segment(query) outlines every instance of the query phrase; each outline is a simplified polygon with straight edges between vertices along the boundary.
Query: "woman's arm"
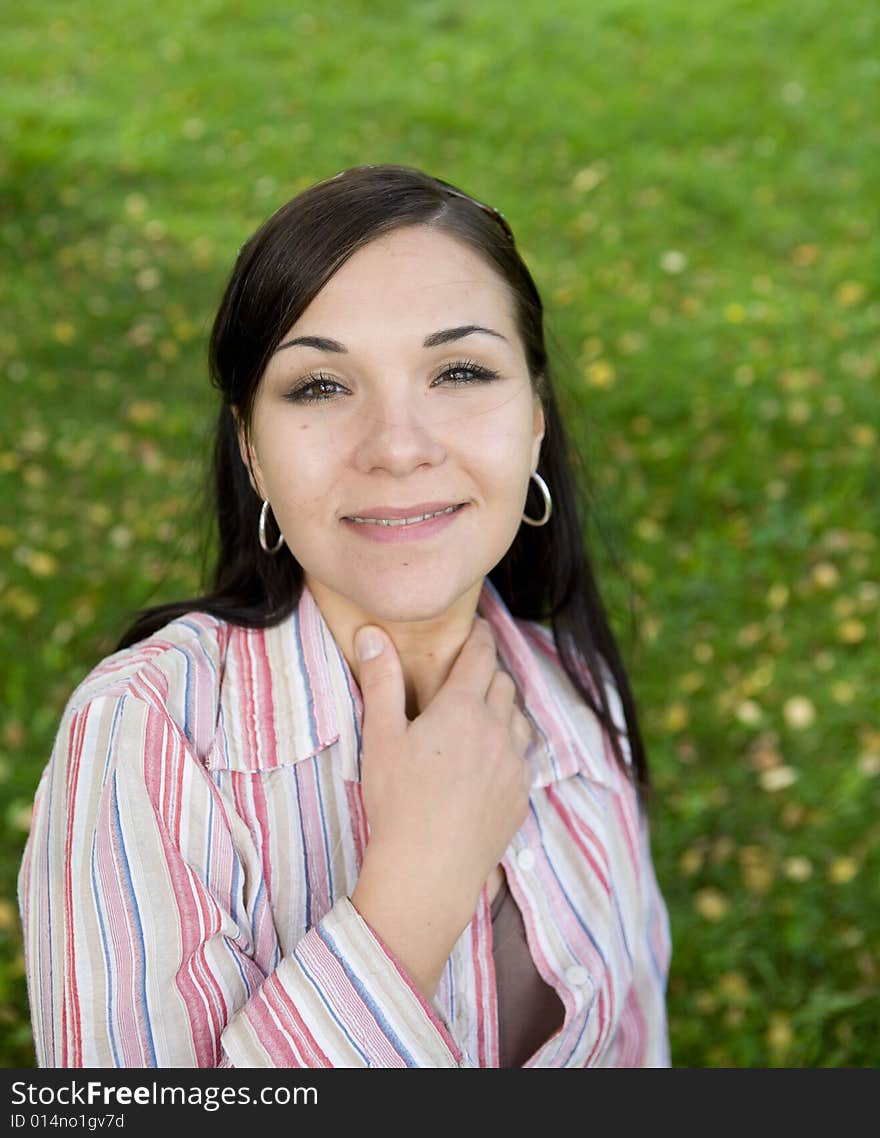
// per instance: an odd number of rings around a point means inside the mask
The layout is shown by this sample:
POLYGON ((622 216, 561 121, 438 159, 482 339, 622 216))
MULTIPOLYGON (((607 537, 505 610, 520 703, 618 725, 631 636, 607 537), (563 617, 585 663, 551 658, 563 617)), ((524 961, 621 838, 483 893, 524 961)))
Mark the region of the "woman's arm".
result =
POLYGON ((127 694, 97 698, 67 712, 39 790, 19 885, 36 1056, 40 1066, 153 1067, 273 1066, 320 1067, 469 1065, 443 1023, 347 898, 342 896, 286 957, 277 952, 270 969, 257 966, 255 946, 277 943, 261 864, 243 853, 248 837, 176 724, 159 705, 127 694))

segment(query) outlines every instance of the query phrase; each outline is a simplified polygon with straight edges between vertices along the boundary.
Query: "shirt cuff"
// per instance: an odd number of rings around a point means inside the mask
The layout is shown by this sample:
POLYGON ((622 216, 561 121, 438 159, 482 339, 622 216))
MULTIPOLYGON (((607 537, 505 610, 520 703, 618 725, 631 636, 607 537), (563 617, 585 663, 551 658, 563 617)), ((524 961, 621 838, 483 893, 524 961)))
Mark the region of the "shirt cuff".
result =
POLYGON ((221 1037, 224 1048, 235 1067, 456 1067, 468 1065, 448 1029, 391 953, 347 897, 341 897, 318 924, 309 931, 229 1024, 221 1037))

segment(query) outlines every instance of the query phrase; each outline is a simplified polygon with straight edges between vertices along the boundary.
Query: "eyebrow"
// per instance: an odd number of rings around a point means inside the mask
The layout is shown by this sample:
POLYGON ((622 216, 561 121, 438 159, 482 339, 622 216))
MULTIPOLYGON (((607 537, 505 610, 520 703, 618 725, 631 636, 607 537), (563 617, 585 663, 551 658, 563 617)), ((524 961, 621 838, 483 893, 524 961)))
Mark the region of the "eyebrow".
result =
MULTIPOLYGON (((500 333, 491 329, 475 325, 464 325, 435 332, 428 335, 423 342, 424 349, 438 346, 461 339, 472 334, 483 334, 492 336, 506 341, 506 337, 500 333)), ((310 347, 320 351, 339 353, 347 353, 348 349, 338 341, 326 337, 316 336, 300 336, 287 341, 279 346, 277 351, 296 346, 310 347)))
POLYGON ((430 334, 423 342, 423 346, 427 348, 442 345, 465 337, 472 334, 479 333, 489 335, 503 340, 507 340, 501 333, 484 327, 473 325, 467 325, 447 329, 430 334))

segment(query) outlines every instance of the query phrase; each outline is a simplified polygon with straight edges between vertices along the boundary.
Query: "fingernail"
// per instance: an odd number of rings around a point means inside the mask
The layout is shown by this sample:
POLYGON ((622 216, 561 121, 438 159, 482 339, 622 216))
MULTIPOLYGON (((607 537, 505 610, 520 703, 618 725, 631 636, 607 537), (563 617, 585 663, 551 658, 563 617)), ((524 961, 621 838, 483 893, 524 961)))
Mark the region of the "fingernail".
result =
POLYGON ((358 630, 355 636, 355 651, 359 662, 365 662, 378 656, 383 650, 383 641, 380 635, 372 628, 366 627, 358 630))

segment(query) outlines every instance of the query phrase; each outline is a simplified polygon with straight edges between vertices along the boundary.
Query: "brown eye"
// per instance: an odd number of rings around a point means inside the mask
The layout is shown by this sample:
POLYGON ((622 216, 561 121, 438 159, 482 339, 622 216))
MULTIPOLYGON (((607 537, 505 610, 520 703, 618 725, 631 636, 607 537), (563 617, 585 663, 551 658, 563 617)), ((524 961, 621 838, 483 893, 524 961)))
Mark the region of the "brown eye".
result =
POLYGON ((305 403, 325 401, 346 390, 338 381, 329 376, 317 374, 308 376, 290 392, 284 396, 287 401, 298 403, 305 403))
POLYGON ((453 386, 463 386, 491 381, 498 378, 498 373, 473 362, 469 361, 461 361, 447 365, 434 381, 435 385, 444 382, 453 386))

